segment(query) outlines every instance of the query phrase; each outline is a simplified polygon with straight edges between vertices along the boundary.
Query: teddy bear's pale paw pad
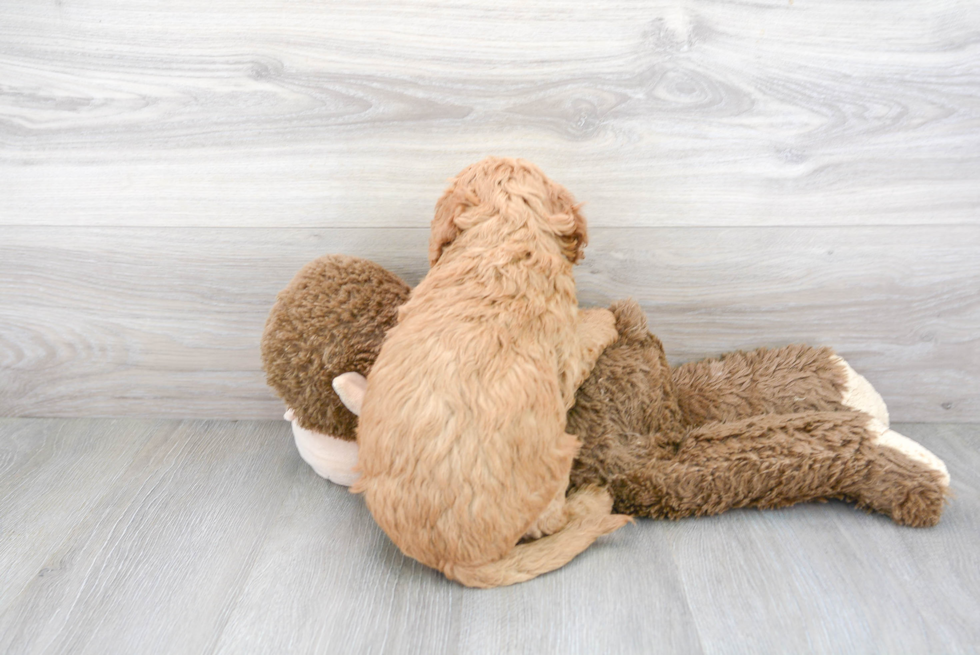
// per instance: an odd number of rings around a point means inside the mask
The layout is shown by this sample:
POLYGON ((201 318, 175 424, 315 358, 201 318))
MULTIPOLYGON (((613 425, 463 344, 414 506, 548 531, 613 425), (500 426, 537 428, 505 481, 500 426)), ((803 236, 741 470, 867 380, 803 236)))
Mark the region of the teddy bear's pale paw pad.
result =
POLYGON ((870 415, 887 427, 889 423, 889 417, 886 405, 883 399, 866 378, 859 374, 842 358, 835 356, 834 361, 840 364, 844 369, 847 378, 841 402, 847 406, 870 415))
POLYGON ((328 435, 305 429, 295 419, 291 421, 295 444, 301 457, 320 476, 330 481, 343 486, 350 486, 360 477, 360 473, 356 473, 352 470, 357 463, 358 447, 356 441, 347 441, 328 435))
POLYGON ((917 442, 886 427, 874 419, 869 426, 872 433, 876 434, 875 441, 876 445, 888 447, 898 451, 913 460, 921 463, 938 472, 942 475, 942 484, 948 487, 950 480, 948 470, 944 462, 934 454, 917 442))

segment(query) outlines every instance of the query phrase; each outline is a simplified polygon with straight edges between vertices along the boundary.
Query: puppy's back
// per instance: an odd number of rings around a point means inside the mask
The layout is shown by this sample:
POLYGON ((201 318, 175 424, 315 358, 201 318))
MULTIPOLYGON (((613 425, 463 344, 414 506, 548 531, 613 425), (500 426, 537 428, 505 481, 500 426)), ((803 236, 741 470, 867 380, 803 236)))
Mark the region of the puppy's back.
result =
POLYGON ((379 525, 406 554, 441 571, 449 563, 478 564, 495 560, 510 551, 555 495, 562 491, 578 442, 564 432, 564 408, 559 387, 555 353, 530 335, 512 334, 505 339, 488 323, 449 321, 437 325, 416 315, 391 330, 371 372, 358 429, 362 478, 351 491, 364 492, 367 504, 379 525))

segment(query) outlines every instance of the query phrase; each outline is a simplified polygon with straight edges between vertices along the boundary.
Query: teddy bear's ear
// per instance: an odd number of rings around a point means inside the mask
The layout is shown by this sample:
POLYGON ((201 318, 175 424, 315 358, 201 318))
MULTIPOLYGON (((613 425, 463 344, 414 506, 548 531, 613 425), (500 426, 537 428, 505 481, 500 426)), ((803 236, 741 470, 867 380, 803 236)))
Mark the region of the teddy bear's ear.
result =
POLYGON ((331 385, 343 404, 356 416, 360 416, 364 396, 367 386, 367 382, 365 377, 359 373, 355 372, 346 372, 334 378, 331 385))

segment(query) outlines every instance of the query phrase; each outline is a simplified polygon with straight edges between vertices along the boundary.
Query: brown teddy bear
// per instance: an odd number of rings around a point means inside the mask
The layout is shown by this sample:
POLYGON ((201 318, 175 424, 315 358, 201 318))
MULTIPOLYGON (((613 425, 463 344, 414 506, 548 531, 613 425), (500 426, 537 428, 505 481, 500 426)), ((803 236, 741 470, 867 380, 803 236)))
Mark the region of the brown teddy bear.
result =
MULTIPOLYGON (((280 293, 267 321, 261 345, 262 360, 268 383, 287 404, 286 419, 292 422, 296 446, 304 460, 322 477, 348 487, 358 477, 351 471, 357 460, 356 431, 357 417, 345 407, 333 386, 334 379, 348 372, 367 374, 376 359, 386 332, 396 321, 398 307, 406 301, 411 288, 396 276, 370 261, 343 255, 330 255, 314 260, 301 269, 287 287, 280 293)), ((352 391, 356 391, 357 379, 353 379, 352 391)))
MULTIPOLYGON (((739 352, 670 369, 661 342, 648 331, 646 319, 637 302, 630 300, 612 304, 620 338, 604 351, 569 412, 567 430, 583 442, 571 472, 570 489, 599 483, 613 494, 615 512, 660 519, 716 514, 735 507, 777 508, 805 501, 839 498, 885 514, 902 525, 929 526, 938 523, 950 484, 945 464, 919 444, 889 429, 885 404, 869 383, 829 349, 800 346, 739 352)), ((356 462, 355 425, 365 381, 387 329, 397 321, 397 308, 409 295, 410 287, 377 264, 353 257, 328 255, 308 264, 278 296, 262 338, 262 356, 268 382, 286 402, 299 453, 319 475, 348 486, 358 477, 350 470, 356 462)))

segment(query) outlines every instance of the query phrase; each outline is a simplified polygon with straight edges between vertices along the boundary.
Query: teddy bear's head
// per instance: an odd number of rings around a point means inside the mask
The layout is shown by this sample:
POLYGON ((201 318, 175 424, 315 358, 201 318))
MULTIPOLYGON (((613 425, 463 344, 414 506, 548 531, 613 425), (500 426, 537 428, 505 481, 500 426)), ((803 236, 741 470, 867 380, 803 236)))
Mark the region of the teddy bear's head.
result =
POLYGON ((262 361, 268 383, 289 407, 296 422, 304 429, 352 442, 356 439, 357 418, 344 405, 332 385, 334 378, 344 373, 357 372, 366 375, 377 357, 386 331, 396 323, 397 310, 409 297, 410 287, 398 277, 373 262, 345 255, 327 255, 314 260, 302 268, 284 290, 279 293, 267 321, 261 343, 262 361))

